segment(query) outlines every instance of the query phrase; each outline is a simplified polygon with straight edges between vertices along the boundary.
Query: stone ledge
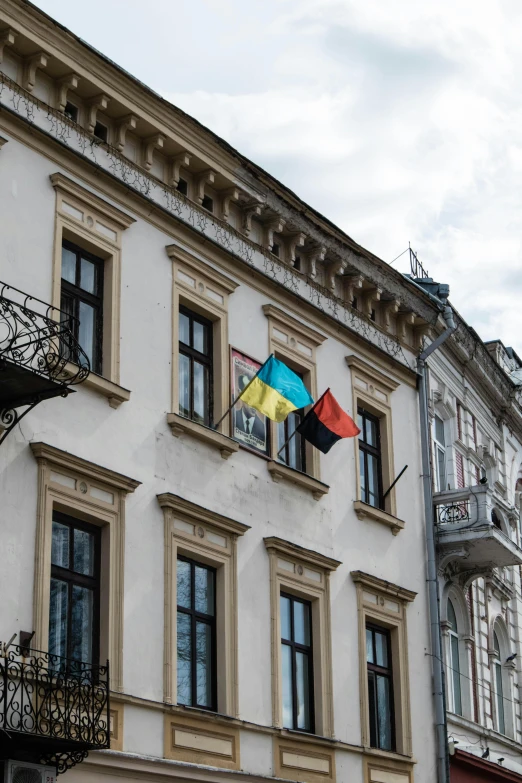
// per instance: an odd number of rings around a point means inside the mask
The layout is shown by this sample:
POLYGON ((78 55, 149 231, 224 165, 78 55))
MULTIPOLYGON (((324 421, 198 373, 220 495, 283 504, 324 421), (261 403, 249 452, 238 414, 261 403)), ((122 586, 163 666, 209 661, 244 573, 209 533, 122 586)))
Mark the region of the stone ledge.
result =
POLYGON ((131 392, 117 384, 91 372, 82 385, 99 393, 107 398, 110 406, 115 409, 119 407, 122 403, 130 400, 131 392))
POLYGON ((167 416, 167 422, 171 429, 173 435, 179 437, 182 435, 189 435, 214 447, 219 449, 223 459, 227 459, 239 450, 239 444, 231 438, 218 431, 174 413, 169 413, 167 416))
POLYGON ((354 501, 354 510, 359 519, 370 519, 385 525, 389 527, 393 535, 397 535, 405 526, 405 522, 401 520, 385 511, 374 507, 359 500, 360 501, 354 501))
POLYGON ((267 463, 268 470, 275 482, 279 482, 285 480, 295 484, 300 487, 312 492, 313 497, 318 501, 321 497, 329 492, 329 486, 318 480, 306 474, 291 468, 279 462, 271 461, 267 463))

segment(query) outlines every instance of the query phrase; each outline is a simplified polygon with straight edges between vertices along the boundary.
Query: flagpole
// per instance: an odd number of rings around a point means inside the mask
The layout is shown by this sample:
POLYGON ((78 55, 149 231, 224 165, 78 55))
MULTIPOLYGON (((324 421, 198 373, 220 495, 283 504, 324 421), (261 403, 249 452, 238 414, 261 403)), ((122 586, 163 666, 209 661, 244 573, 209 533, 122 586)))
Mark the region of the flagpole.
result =
MULTIPOLYGON (((304 423, 306 419, 323 398, 330 390, 329 386, 317 401, 316 401, 304 417, 302 421, 299 426, 300 426, 304 423)), ((279 457, 280 453, 284 449, 297 433, 297 427, 293 432, 291 436, 290 436, 279 450, 276 456, 279 457)))
POLYGON ((275 355, 272 352, 270 355, 245 387, 241 392, 235 399, 216 424, 211 425, 211 429, 217 430, 217 428, 226 417, 231 411, 235 405, 253 382, 257 377, 270 358, 271 358, 275 355))

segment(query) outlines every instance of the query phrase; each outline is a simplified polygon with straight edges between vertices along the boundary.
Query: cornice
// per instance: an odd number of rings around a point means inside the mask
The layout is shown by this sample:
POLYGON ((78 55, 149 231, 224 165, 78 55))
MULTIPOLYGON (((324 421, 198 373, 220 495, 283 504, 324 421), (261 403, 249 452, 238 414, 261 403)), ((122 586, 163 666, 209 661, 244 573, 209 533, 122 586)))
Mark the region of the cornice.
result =
POLYGON ((350 355, 345 358, 346 363, 350 369, 354 369, 365 376, 369 379, 377 382, 391 392, 398 388, 400 383, 376 369, 374 366, 354 355, 350 355))
MULTIPOLYGON (((294 294, 276 280, 247 264, 210 239, 204 237, 194 228, 153 202, 144 195, 130 189, 108 172, 102 171, 81 155, 43 132, 36 135, 34 127, 29 129, 27 121, 8 109, 1 111, 2 118, 8 121, 10 134, 19 141, 42 154, 111 198, 126 206, 130 200, 134 214, 183 244, 188 252, 201 253, 202 244, 210 260, 227 269, 233 264, 233 270, 240 280, 270 296, 284 307, 295 307, 315 325, 343 343, 352 350, 356 347, 363 352, 370 353, 372 362, 377 355, 382 369, 391 371, 412 388, 416 386, 416 375, 414 371, 389 355, 376 345, 349 327, 334 319, 312 303, 294 294)), ((248 238, 242 238, 248 243, 248 238)))
POLYGON ((139 486, 141 482, 114 471, 52 446, 43 442, 32 442, 30 447, 35 458, 39 463, 48 463, 53 466, 68 469, 100 482, 117 490, 128 493, 133 492, 139 486))
POLYGON ((327 571, 335 571, 342 562, 321 554, 313 550, 308 549, 278 537, 264 537, 265 546, 268 552, 273 552, 288 557, 297 558, 302 561, 327 571))
POLYGON ((281 323, 299 333, 316 347, 322 344, 327 338, 327 336, 307 326, 290 315, 281 309, 271 304, 265 304, 262 308, 266 317, 271 319, 275 322, 281 323))
POLYGON ((415 598, 417 593, 361 571, 352 571, 351 575, 354 582, 368 588, 382 592, 406 602, 412 602, 415 598))
POLYGON ((190 267, 203 276, 212 279, 212 282, 221 287, 226 293, 230 294, 234 292, 239 285, 239 283, 202 261, 190 252, 180 246, 172 244, 165 247, 168 257, 190 267))
POLYGON ((220 529, 229 534, 242 535, 251 529, 249 525, 233 520, 220 514, 172 493, 162 493, 157 496, 158 503, 163 510, 168 509, 183 516, 192 520, 197 523, 206 523, 220 529))
POLYGON ((60 173, 55 173, 49 176, 54 189, 63 193, 67 193, 86 205, 86 207, 95 208, 118 225, 121 229, 125 229, 135 223, 136 219, 125 213, 60 173))

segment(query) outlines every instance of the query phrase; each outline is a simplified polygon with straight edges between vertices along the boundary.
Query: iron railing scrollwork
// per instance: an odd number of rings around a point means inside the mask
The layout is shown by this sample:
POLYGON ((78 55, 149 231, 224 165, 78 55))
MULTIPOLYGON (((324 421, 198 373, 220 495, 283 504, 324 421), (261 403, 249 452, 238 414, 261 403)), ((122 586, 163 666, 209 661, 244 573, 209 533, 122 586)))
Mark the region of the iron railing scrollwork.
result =
POLYGON ((437 506, 437 519, 440 524, 456 524, 470 520, 470 512, 469 501, 461 501, 450 504, 437 506))
POLYGON ((110 747, 109 678, 109 665, 100 666, 85 662, 76 661, 46 652, 27 649, 17 645, 11 645, 6 648, 0 642, 0 731, 14 743, 30 745, 31 741, 42 749, 39 760, 43 763, 55 763, 58 772, 63 772, 83 760, 90 749, 105 749, 110 747))
POLYGON ((3 430, 0 434, 0 443, 27 412, 47 396, 67 396, 70 387, 84 381, 90 373, 90 360, 74 336, 78 330, 75 317, 0 281, 0 373, 8 371, 10 367, 31 373, 50 383, 46 391, 43 384, 25 393, 18 382, 15 396, 10 397, 4 386, 4 392, 8 397, 7 404, 4 398, 0 404, 0 423, 3 430))

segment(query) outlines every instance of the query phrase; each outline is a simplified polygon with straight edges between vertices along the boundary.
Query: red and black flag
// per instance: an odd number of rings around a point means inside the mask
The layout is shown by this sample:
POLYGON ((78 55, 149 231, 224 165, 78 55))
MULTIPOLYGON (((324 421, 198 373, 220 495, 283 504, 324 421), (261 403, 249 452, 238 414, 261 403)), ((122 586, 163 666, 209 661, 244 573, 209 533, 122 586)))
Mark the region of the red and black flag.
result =
POLYGON ((305 439, 322 452, 326 454, 337 441, 343 438, 354 437, 358 435, 360 431, 353 419, 342 409, 328 389, 310 410, 301 423, 296 429, 305 439))

